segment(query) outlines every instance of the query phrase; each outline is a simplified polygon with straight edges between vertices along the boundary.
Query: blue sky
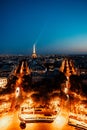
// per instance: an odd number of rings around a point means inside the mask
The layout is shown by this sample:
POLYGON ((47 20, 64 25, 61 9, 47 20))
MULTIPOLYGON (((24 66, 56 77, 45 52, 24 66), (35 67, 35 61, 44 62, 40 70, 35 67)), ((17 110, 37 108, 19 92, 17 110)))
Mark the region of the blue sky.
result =
POLYGON ((32 47, 35 42, 35 45, 36 43, 37 53, 42 54, 55 54, 62 53, 60 54, 75 53, 86 53, 87 51, 87 1, 85 0, 0 0, 0 54, 31 54, 32 52, 32 47))

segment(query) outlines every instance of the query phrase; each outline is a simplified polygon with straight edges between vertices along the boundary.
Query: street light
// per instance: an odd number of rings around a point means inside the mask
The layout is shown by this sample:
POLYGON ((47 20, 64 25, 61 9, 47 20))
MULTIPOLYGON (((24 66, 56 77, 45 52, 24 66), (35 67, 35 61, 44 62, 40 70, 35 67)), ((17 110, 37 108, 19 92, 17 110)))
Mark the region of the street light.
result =
POLYGON ((17 87, 15 92, 15 96, 16 98, 20 96, 20 87, 17 87))

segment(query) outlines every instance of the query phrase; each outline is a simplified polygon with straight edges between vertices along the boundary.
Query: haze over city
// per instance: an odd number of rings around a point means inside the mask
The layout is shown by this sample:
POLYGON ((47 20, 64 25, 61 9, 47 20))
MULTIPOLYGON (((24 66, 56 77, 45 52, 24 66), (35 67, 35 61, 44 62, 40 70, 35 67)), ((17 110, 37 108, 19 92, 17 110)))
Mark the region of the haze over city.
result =
POLYGON ((32 52, 32 48, 33 44, 36 44, 36 48, 39 54, 48 54, 52 53, 55 54, 60 53, 65 54, 72 53, 85 54, 87 51, 87 1, 85 0, 36 0, 0 0, 0 46, 0 54, 31 54, 32 52))

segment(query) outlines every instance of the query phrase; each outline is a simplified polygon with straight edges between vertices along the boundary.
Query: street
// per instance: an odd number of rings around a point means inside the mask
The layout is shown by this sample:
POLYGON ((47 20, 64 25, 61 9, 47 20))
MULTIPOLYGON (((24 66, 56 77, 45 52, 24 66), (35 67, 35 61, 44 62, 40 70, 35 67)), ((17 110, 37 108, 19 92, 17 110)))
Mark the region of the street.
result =
MULTIPOLYGON (((75 130, 75 128, 68 125, 67 124, 68 119, 66 114, 65 116, 65 114, 67 113, 60 113, 57 117, 53 123, 27 123, 26 126, 25 130, 75 130)), ((18 111, 14 111, 16 112, 9 113, 5 115, 4 114, 1 118, 0 116, 0 129, 3 130, 21 130, 20 125, 19 127, 20 123, 20 120, 18 118, 18 111)))

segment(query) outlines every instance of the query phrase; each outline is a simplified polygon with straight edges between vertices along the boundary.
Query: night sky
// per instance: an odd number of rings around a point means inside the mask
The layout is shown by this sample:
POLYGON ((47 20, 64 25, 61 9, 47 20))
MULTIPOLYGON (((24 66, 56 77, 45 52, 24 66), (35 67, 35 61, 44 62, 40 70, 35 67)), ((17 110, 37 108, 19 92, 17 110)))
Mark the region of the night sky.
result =
POLYGON ((87 53, 87 0, 0 0, 0 54, 32 54, 32 50, 33 44, 36 44, 36 49, 38 54, 64 54, 75 53, 73 54, 80 53, 87 53))

